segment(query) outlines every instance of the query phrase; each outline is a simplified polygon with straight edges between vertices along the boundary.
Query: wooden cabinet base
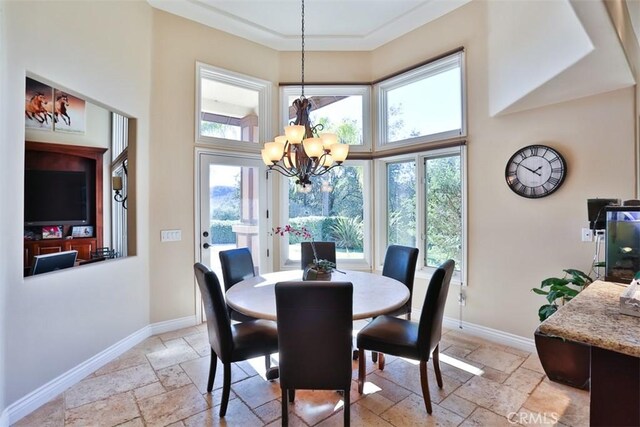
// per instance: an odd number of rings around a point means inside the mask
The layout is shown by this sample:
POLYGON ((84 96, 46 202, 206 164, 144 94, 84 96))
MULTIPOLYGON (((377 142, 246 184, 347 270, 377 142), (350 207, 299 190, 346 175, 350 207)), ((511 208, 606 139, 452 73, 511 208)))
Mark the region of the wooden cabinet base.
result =
POLYGON ((546 374, 550 380, 573 387, 585 390, 589 390, 590 378, 590 346, 585 344, 564 340, 560 338, 548 336, 536 330, 534 335, 537 352, 541 363, 546 374))

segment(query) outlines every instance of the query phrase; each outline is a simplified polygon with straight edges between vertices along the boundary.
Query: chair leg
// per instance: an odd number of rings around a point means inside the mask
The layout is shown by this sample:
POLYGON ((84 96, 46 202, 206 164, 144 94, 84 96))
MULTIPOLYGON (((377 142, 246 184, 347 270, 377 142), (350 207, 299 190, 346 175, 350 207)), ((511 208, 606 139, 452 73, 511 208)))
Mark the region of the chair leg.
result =
POLYGON ((439 388, 443 388, 443 384, 439 363, 439 345, 437 345, 433 351, 432 355, 433 361, 434 370, 439 388))
POLYGON ((224 368, 223 391, 222 398, 221 400, 220 417, 224 417, 226 413, 229 399, 230 392, 231 376, 231 363, 224 363, 224 368))
POLYGON ((423 394, 423 398, 425 403, 426 410, 428 414, 432 414, 432 407, 430 399, 430 394, 428 384, 427 372, 427 368, 426 361, 420 361, 420 372, 421 386, 423 394))
POLYGON ((289 402, 292 403, 293 403, 295 399, 295 389, 290 389, 288 390, 288 394, 289 402))
POLYGON ((287 389, 282 389, 281 403, 282 409, 282 426, 288 426, 288 406, 287 389))
POLYGON ((215 376, 217 364, 217 356, 213 349, 211 349, 210 367, 209 374, 207 389, 207 392, 211 392, 212 390, 215 376))
POLYGON ((363 390, 364 384, 366 377, 366 359, 364 349, 360 348, 359 350, 358 361, 359 366, 358 375, 358 392, 363 395, 363 390))
POLYGON ((385 364, 385 357, 383 353, 379 353, 378 358, 378 367, 380 371, 384 370, 385 364))
POLYGON ((411 313, 409 312, 407 313, 406 314, 406 320, 410 321, 411 319, 411 313))
POLYGON ((271 366, 271 355, 269 354, 270 355, 265 355, 265 370, 269 370, 271 366))
POLYGON ((344 390, 343 398, 344 408, 343 407, 344 415, 344 425, 345 427, 349 427, 350 425, 350 389, 348 388, 344 390))
POLYGON ((373 364, 377 363, 378 359, 378 353, 373 351, 371 353, 372 362, 375 363, 373 364))

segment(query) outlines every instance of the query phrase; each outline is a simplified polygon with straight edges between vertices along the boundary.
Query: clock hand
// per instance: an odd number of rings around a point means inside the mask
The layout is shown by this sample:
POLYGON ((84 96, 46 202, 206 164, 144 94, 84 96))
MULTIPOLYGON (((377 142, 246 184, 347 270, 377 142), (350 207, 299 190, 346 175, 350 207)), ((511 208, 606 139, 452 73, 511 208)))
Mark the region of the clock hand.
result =
POLYGON ((540 174, 538 171, 541 167, 537 168, 539 169, 534 170, 522 164, 519 164, 519 166, 521 166, 526 169, 533 173, 538 174, 536 175, 541 176, 541 172, 540 174))

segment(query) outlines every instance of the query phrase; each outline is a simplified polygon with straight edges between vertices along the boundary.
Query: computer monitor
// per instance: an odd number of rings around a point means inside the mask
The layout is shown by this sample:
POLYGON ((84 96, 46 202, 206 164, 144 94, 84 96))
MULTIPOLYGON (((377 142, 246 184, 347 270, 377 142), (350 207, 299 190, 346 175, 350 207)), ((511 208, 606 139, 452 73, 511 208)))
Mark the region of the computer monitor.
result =
POLYGON ((587 200, 588 206, 588 218, 591 230, 604 230, 606 225, 606 216, 604 211, 606 206, 616 206, 620 204, 619 199, 605 198, 596 198, 587 200))
POLYGON ((68 251, 34 256, 34 259, 31 274, 34 275, 45 273, 57 270, 73 267, 76 261, 77 255, 77 250, 68 251))

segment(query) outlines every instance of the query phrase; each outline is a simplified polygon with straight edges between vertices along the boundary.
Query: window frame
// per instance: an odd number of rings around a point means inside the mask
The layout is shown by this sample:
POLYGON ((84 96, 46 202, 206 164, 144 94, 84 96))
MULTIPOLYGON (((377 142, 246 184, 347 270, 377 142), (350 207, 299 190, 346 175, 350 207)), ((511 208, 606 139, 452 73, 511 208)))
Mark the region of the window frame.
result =
MULTIPOLYGON (((372 180, 371 161, 365 160, 347 160, 342 164, 346 166, 363 166, 363 229, 364 233, 363 240, 363 258, 356 260, 344 260, 338 259, 338 268, 342 269, 371 271, 372 267, 372 258, 371 254, 372 242, 372 215, 371 211, 372 201, 372 195, 370 190, 372 180)), ((279 208, 279 225, 289 224, 289 180, 278 174, 280 199, 279 208)), ((300 269, 300 260, 294 260, 289 258, 289 245, 284 243, 288 236, 280 237, 274 236, 274 238, 279 239, 280 253, 280 270, 291 270, 300 269)))
POLYGON ((467 181, 467 164, 466 145, 457 146, 386 157, 375 160, 375 186, 380 197, 376 198, 375 208, 378 213, 375 223, 375 235, 380 236, 376 245, 376 256, 375 265, 377 270, 382 270, 385 255, 388 244, 387 179, 387 165, 405 161, 416 161, 416 241, 420 251, 416 268, 416 277, 430 279, 436 268, 425 266, 424 257, 424 251, 426 236, 426 186, 425 163, 426 159, 454 155, 460 155, 460 162, 462 201, 462 241, 460 269, 455 271, 451 282, 458 285, 467 285, 468 220, 467 211, 468 202, 467 181))
POLYGON ((196 143, 202 143, 226 151, 259 153, 264 142, 271 139, 272 129, 272 82, 217 67, 200 62, 196 62, 196 94, 195 135, 196 143), (200 126, 201 118, 201 83, 204 78, 245 89, 253 90, 258 92, 258 143, 207 136, 202 135, 200 126))
POLYGON ((382 151, 395 149, 402 147, 427 144, 448 139, 463 138, 467 136, 466 101, 466 88, 465 55, 463 50, 447 56, 374 84, 374 97, 376 101, 376 117, 378 121, 376 128, 376 151, 382 151), (392 90, 423 80, 447 70, 455 68, 457 65, 460 69, 460 79, 461 109, 460 113, 461 125, 458 129, 394 141, 387 141, 388 122, 387 117, 387 93, 392 90))
MULTIPOLYGON (((305 97, 341 95, 348 96, 362 96, 362 110, 363 114, 362 121, 362 131, 363 145, 349 145, 350 152, 371 152, 372 148, 371 85, 334 85, 328 84, 326 85, 305 85, 305 97)), ((288 117, 289 107, 288 100, 290 96, 299 97, 302 89, 300 85, 283 85, 280 89, 280 104, 281 130, 285 126, 289 125, 288 117)))

